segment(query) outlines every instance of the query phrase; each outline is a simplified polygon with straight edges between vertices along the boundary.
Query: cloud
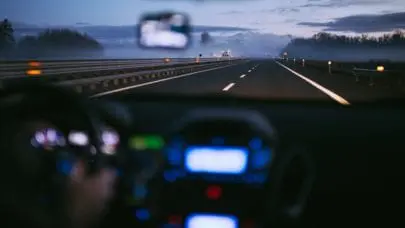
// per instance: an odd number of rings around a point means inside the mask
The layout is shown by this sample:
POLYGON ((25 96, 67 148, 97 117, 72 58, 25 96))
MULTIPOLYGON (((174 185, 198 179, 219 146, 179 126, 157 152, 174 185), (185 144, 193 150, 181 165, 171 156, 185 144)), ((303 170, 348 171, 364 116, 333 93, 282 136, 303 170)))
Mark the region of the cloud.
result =
POLYGON ((368 5, 374 5, 389 4, 393 2, 397 2, 394 0, 324 0, 326 1, 318 0, 309 0, 307 4, 306 4, 299 6, 303 8, 312 7, 341 7, 356 6, 363 5, 361 6, 368 5))
MULTIPOLYGON (((280 7, 278 8, 268 9, 264 9, 252 12, 250 13, 265 13, 263 14, 272 13, 283 14, 292 13, 296 13, 300 12, 300 10, 299 8, 287 7, 280 7)), ((238 10, 230 10, 232 11, 228 11, 220 13, 222 15, 239 15, 248 13, 250 12, 238 10)))
POLYGON ((327 27, 322 30, 324 31, 347 32, 363 33, 372 32, 386 32, 391 31, 397 29, 405 29, 405 11, 400 13, 396 13, 377 15, 356 15, 338 18, 335 21, 323 23, 319 22, 302 22, 297 24, 300 25, 314 27, 327 27))
MULTIPOLYGON (((290 40, 287 36, 280 36, 273 34, 265 34, 249 31, 230 34, 225 34, 221 35, 211 34, 214 41, 205 45, 200 45, 199 41, 199 35, 193 36, 193 41, 191 46, 186 50, 178 52, 170 52, 170 56, 174 58, 177 57, 194 57, 200 52, 203 56, 210 56, 214 53, 217 54, 226 49, 230 49, 233 55, 240 56, 240 55, 256 57, 263 57, 267 52, 271 55, 276 55, 287 45, 290 40)), ((129 40, 119 43, 120 39, 105 39, 103 43, 105 50, 105 58, 150 58, 167 57, 168 53, 157 50, 151 51, 140 49, 133 40, 129 40)))
POLYGON ((201 3, 210 2, 208 3, 215 2, 215 3, 222 2, 226 3, 231 2, 236 2, 259 1, 267 1, 265 0, 142 0, 140 1, 151 2, 170 2, 185 2, 189 3, 190 2, 201 3))
POLYGON ((299 20, 290 18, 288 19, 287 19, 283 22, 287 23, 291 23, 298 22, 298 21, 299 20))
POLYGON ((300 9, 296 8, 284 7, 279 7, 281 8, 270 9, 266 9, 259 11, 262 13, 277 13, 282 14, 291 13, 295 13, 300 12, 300 9))
MULTIPOLYGON (((80 25, 73 26, 54 26, 57 27, 70 28, 89 35, 95 38, 103 39, 128 38, 132 38, 136 37, 135 31, 136 25, 116 26, 90 25, 92 26, 80 25)), ((213 26, 195 25, 191 30, 196 33, 201 33, 205 31, 210 32, 231 32, 250 31, 253 29, 242 27, 220 26, 213 26)), ((35 35, 39 33, 45 29, 50 27, 26 27, 31 25, 15 27, 15 36, 20 37, 23 35, 35 35)))
POLYGON ((388 10, 384 10, 379 13, 384 14, 388 14, 395 13, 398 11, 388 10))
POLYGON ((88 26, 92 24, 85 22, 78 22, 76 23, 75 24, 75 25, 80 26, 88 26))
POLYGON ((221 13, 219 14, 226 15, 231 15, 242 14, 247 13, 243 11, 233 10, 231 11, 229 11, 221 13))

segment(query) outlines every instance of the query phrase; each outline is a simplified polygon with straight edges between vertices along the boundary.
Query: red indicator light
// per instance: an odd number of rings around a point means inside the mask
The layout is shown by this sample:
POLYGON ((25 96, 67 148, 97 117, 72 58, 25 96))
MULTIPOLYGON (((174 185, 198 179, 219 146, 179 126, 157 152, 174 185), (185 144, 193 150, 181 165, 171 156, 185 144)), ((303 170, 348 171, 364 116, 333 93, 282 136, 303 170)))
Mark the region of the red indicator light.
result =
POLYGON ((207 197, 210 199, 215 200, 220 198, 222 194, 222 190, 221 187, 217 186, 211 186, 207 188, 206 193, 207 197))
POLYGON ((175 225, 176 224, 180 224, 182 223, 182 219, 181 216, 170 216, 168 220, 169 224, 175 225))

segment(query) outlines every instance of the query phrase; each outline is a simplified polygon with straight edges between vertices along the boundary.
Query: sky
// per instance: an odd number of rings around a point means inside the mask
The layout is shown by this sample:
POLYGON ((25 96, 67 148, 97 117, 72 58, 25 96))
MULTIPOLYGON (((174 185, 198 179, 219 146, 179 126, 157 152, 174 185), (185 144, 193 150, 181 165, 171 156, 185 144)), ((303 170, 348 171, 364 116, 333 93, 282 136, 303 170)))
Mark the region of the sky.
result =
POLYGON ((323 30, 339 33, 346 33, 365 32, 370 33, 399 28, 405 29, 405 0, 0 0, 0 18, 7 18, 13 21, 39 25, 71 25, 80 24, 103 25, 127 25, 136 24, 142 14, 149 12, 154 12, 162 10, 171 10, 186 13, 190 16, 192 24, 201 25, 232 26, 256 29, 258 32, 271 33, 279 35, 308 36, 323 30), (375 21, 381 21, 378 25, 375 21))

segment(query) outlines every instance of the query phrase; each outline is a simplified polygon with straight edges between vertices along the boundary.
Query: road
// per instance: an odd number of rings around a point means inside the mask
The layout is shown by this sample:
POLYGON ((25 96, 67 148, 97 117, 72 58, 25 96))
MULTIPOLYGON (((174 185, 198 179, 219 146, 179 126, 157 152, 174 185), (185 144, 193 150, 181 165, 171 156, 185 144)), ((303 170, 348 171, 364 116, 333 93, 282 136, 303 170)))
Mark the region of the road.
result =
POLYGON ((326 72, 291 63, 289 64, 278 62, 274 60, 253 60, 245 63, 217 68, 201 72, 197 72, 154 81, 104 93, 95 96, 103 96, 107 97, 118 96, 130 96, 135 93, 153 93, 194 95, 211 94, 219 94, 224 93, 237 96, 274 100, 286 99, 289 100, 330 100, 347 106, 353 102, 362 101, 367 101, 376 99, 397 98, 405 94, 401 91, 393 90, 389 88, 380 88, 356 83, 354 77, 350 75, 342 75, 336 74, 330 75, 326 72))

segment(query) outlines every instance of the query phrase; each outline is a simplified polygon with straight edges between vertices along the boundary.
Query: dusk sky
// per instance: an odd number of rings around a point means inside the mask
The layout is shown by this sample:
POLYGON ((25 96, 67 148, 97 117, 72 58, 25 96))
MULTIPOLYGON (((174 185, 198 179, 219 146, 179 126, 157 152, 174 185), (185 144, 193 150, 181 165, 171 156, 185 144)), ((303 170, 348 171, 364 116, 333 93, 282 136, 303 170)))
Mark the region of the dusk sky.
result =
POLYGON ((373 32, 374 26, 377 31, 385 30, 388 25, 387 30, 398 28, 405 28, 405 12, 405 0, 1 0, 0 7, 0 17, 6 17, 13 21, 42 25, 74 25, 78 23, 87 23, 93 25, 129 25, 137 23, 139 17, 142 13, 163 10, 171 10, 189 13, 193 24, 200 25, 235 26, 256 29, 260 32, 266 32, 282 35, 289 34, 299 36, 308 36, 325 28, 337 32, 356 32, 358 28, 352 27, 357 25, 361 26, 361 32, 373 32), (375 21, 380 19, 391 24, 381 24, 377 26, 375 21), (327 23, 336 20, 340 23, 337 29, 335 23, 327 23), (342 23, 350 23, 350 29, 347 24, 343 25, 342 23), (357 15, 372 15, 366 17, 357 15), (368 31, 363 31, 366 26, 368 31))

